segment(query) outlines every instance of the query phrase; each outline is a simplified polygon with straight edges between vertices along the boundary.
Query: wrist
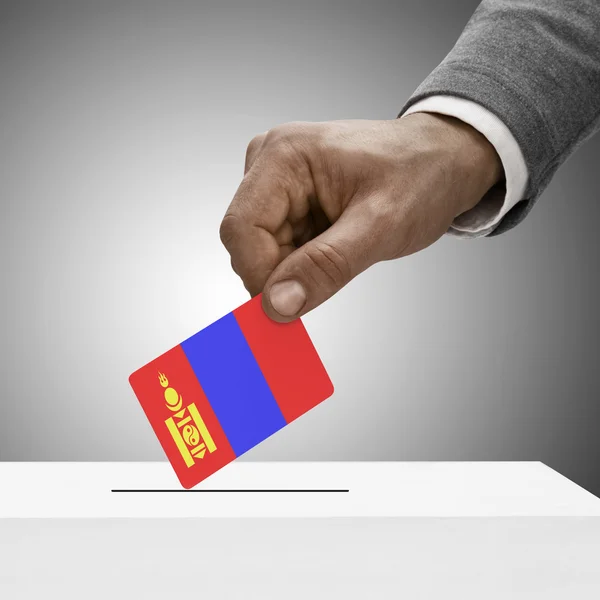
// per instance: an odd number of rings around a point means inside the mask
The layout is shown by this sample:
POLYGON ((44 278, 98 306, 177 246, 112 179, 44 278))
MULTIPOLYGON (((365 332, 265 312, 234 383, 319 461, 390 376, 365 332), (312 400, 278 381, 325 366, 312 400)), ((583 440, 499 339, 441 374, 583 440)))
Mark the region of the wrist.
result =
POLYGON ((488 141, 486 137, 470 125, 456 118, 436 113, 414 113, 404 118, 420 118, 422 127, 429 133, 435 144, 443 146, 446 158, 445 165, 450 174, 451 181, 458 184, 457 194, 454 195, 456 202, 453 208, 455 217, 473 208, 486 194, 493 187, 504 179, 504 172, 502 162, 493 145, 488 141))

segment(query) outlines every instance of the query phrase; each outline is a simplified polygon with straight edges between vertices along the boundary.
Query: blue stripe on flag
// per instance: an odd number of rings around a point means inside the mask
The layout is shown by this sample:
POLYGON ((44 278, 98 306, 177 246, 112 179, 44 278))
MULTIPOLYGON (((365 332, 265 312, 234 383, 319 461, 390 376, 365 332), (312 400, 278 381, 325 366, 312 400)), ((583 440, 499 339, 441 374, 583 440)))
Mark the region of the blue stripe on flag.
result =
POLYGON ((274 397, 235 318, 234 313, 230 313, 180 344, 210 403, 236 455, 240 456, 287 424, 274 397))

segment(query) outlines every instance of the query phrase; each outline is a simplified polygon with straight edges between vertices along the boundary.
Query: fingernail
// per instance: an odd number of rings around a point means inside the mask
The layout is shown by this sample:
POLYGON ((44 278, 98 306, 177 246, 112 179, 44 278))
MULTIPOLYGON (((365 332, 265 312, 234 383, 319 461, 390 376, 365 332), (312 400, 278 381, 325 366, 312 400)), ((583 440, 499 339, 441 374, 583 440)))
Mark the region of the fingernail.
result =
POLYGON ((297 281, 290 280, 275 283, 271 288, 269 297, 272 306, 276 312, 285 317, 291 317, 300 311, 306 302, 307 296, 303 286, 297 281))

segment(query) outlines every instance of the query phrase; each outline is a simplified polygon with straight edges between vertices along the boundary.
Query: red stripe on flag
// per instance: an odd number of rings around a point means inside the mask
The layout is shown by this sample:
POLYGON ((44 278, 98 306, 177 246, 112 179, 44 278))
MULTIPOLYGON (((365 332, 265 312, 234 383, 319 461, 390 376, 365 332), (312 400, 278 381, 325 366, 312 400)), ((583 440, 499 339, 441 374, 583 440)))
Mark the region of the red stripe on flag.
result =
POLYGON ((265 314, 261 304, 261 294, 233 311, 234 315, 267 382, 280 408, 285 419, 289 423, 331 396, 333 392, 333 386, 325 369, 300 319, 284 324, 274 322, 265 314))
POLYGON ((148 419, 182 486, 188 490, 236 458, 233 450, 204 392, 193 371, 181 346, 177 346, 132 374, 129 379, 131 385, 148 419))

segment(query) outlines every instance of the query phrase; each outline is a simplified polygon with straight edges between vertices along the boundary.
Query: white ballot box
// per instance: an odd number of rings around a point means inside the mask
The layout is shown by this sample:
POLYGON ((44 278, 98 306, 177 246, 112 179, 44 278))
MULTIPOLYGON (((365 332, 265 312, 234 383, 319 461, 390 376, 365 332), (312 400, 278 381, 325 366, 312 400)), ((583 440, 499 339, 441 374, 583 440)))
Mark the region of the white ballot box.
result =
POLYGON ((169 463, 0 463, 0 598, 10 600, 25 598, 96 598, 169 599, 181 597, 221 599, 404 598, 591 600, 600 599, 600 500, 542 463, 417 463, 350 463, 256 463, 235 461, 192 490, 182 490, 169 463))

